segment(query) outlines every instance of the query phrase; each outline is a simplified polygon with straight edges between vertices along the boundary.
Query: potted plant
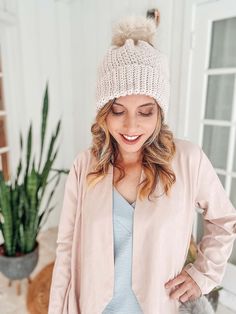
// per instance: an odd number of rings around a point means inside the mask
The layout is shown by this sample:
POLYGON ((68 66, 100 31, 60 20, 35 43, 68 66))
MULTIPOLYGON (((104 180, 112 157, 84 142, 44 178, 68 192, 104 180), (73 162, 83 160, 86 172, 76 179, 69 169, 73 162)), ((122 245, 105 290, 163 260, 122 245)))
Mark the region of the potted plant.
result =
POLYGON ((41 228, 46 222, 55 205, 51 206, 51 202, 57 186, 59 182, 61 174, 68 174, 69 170, 54 169, 53 167, 58 151, 55 146, 60 130, 61 120, 58 121, 55 132, 51 137, 45 160, 43 163, 43 154, 45 146, 45 140, 49 102, 48 101, 48 84, 46 84, 41 117, 41 130, 40 153, 39 159, 36 166, 35 156, 32 158, 32 121, 31 121, 27 137, 27 143, 25 155, 25 165, 23 165, 22 157, 23 145, 22 133, 20 131, 20 157, 15 180, 5 181, 1 170, 0 172, 0 230, 2 234, 4 243, 0 245, 0 271, 11 281, 26 278, 30 281, 29 276, 37 264, 39 247, 37 236, 41 228), (48 186, 53 180, 55 182, 48 196, 44 208, 42 208, 42 203, 48 186), (49 179, 49 176, 53 171, 54 175, 49 179))
MULTIPOLYGON (((224 288, 221 286, 216 286, 212 291, 205 295, 211 304, 215 312, 217 311, 219 296, 219 291, 224 288)), ((197 257, 197 245, 193 237, 193 235, 191 235, 191 239, 187 257, 184 266, 185 266, 190 263, 194 263, 197 257)))

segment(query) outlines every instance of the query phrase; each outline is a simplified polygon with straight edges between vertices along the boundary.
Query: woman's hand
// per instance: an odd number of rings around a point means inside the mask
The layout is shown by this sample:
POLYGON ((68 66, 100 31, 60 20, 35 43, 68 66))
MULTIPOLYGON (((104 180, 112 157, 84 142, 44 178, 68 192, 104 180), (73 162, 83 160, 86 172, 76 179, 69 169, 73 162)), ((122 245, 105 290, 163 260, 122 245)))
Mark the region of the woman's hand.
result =
POLYGON ((177 276, 173 279, 169 281, 165 284, 165 288, 171 288, 177 286, 176 290, 170 294, 170 298, 180 300, 178 301, 185 302, 189 300, 192 301, 196 299, 202 295, 201 291, 198 285, 197 284, 188 273, 184 270, 182 270, 182 272, 177 276))

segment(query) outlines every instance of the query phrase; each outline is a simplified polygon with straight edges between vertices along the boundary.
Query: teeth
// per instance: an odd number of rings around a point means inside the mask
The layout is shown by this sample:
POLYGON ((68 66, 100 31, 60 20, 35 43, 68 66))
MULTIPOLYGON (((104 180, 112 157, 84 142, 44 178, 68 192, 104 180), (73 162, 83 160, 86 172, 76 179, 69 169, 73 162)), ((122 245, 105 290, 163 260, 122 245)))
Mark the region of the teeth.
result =
POLYGON ((138 138, 139 136, 140 135, 136 136, 128 136, 123 134, 124 138, 126 138, 128 140, 134 140, 138 138))

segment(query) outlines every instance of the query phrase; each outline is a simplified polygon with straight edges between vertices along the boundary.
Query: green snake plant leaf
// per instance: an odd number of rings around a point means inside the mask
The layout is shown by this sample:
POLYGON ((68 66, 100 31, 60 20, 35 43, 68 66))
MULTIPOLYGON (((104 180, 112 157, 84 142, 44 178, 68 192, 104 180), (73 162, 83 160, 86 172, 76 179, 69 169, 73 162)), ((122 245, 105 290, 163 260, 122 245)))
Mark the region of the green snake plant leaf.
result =
POLYGON ((28 171, 30 163, 31 154, 32 146, 32 121, 31 121, 28 133, 27 144, 26 160, 26 178, 28 174, 28 171))
POLYGON ((20 132, 20 157, 17 169, 17 173, 15 181, 15 187, 18 183, 19 178, 22 168, 22 159, 23 143, 22 132, 20 132))
POLYGON ((48 108, 48 84, 47 82, 44 98, 42 112, 41 130, 41 142, 40 153, 40 157, 38 167, 38 172, 40 172, 40 170, 42 159, 43 151, 44 147, 44 143, 46 131, 47 124, 48 108))
POLYGON ((0 171, 0 189, 1 209, 1 214, 2 214, 4 218, 4 222, 2 226, 3 234, 4 238, 4 242, 6 255, 11 256, 13 252, 12 253, 12 248, 13 228, 13 222, 11 210, 10 197, 10 188, 6 183, 4 180, 3 173, 4 172, 0 171))
MULTIPOLYGON (((27 191, 27 185, 28 175, 30 163, 31 156, 32 144, 32 123, 31 121, 28 133, 27 141, 27 145, 26 160, 26 167, 24 179, 25 190, 27 191)), ((27 202, 29 207, 30 204, 30 200, 29 198, 27 202)), ((28 198, 28 196, 26 192, 26 197, 28 198)))
POLYGON ((58 174, 67 174, 67 175, 69 174, 69 170, 63 169, 59 169, 53 168, 50 170, 56 172, 56 174, 47 181, 47 185, 48 184, 52 181, 53 181, 55 177, 57 177, 58 174))
POLYGON ((47 155, 47 158, 45 163, 43 169, 41 176, 41 182, 42 190, 40 198, 41 200, 43 196, 46 188, 46 185, 49 173, 52 166, 56 157, 57 151, 55 154, 53 158, 51 160, 51 156, 53 152, 55 142, 58 136, 60 129, 61 122, 59 121, 57 125, 56 131, 54 135, 52 136, 49 147, 47 155))
POLYGON ((38 175, 35 169, 35 161, 34 159, 31 172, 29 176, 28 175, 27 188, 28 199, 30 200, 28 211, 28 217, 30 218, 28 227, 26 233, 26 241, 27 245, 26 249, 28 253, 31 251, 34 245, 35 239, 35 220, 37 219, 38 211, 38 200, 37 196, 38 184, 38 175))
POLYGON ((60 180, 60 172, 57 176, 57 180, 55 180, 55 182, 51 192, 48 197, 45 208, 41 215, 39 217, 38 215, 37 226, 37 234, 38 232, 42 226, 43 225, 46 223, 49 213, 48 207, 49 209, 49 207, 54 194, 57 186, 60 180), (43 219, 44 217, 44 221, 43 219))

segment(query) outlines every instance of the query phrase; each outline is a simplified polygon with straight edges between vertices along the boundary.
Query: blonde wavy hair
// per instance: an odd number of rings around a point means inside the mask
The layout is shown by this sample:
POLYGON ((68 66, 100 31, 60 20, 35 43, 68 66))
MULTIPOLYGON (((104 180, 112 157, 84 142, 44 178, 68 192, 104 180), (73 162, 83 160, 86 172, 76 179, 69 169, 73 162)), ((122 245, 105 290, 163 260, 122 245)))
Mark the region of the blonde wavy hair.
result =
MULTIPOLYGON (((176 182, 176 177, 171 167, 170 163, 175 153, 176 149, 173 139, 173 134, 169 129, 168 125, 164 123, 164 114, 162 109, 155 100, 158 108, 158 117, 156 126, 153 133, 142 146, 142 167, 146 176, 146 178, 138 184, 142 186, 138 191, 138 198, 141 199, 148 197, 149 200, 156 187, 158 180, 162 183, 164 192, 168 197, 172 184, 176 182)), ((87 183, 89 187, 93 186, 103 178, 107 174, 110 163, 119 170, 119 177, 116 183, 123 179, 125 176, 125 172, 121 165, 118 164, 117 159, 119 151, 117 143, 109 131, 106 124, 106 118, 110 111, 113 103, 115 99, 111 100, 98 111, 94 122, 91 127, 92 139, 91 152, 96 159, 96 163, 93 170, 87 174, 87 183)))

